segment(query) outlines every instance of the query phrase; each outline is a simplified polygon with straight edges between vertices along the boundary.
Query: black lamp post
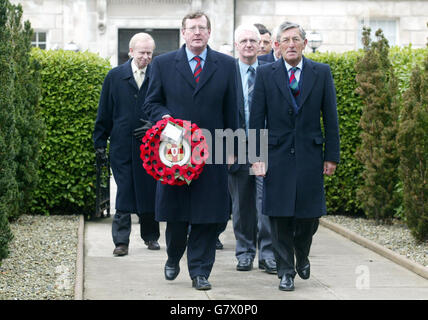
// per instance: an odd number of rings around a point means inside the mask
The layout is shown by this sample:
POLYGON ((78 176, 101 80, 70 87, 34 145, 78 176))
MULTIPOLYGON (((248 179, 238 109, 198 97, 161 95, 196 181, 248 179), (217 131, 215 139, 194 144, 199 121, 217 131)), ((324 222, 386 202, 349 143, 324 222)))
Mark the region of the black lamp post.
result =
POLYGON ((316 49, 320 47, 322 43, 322 35, 319 33, 315 31, 312 31, 308 36, 308 44, 312 49, 314 54, 316 51, 316 49))

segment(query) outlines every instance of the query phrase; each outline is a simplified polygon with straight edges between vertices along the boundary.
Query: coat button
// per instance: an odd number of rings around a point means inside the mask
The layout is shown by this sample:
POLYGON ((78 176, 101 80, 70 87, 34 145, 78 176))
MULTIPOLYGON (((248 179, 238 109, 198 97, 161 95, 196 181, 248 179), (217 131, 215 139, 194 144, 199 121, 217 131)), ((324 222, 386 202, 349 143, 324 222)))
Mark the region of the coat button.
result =
POLYGON ((293 148, 291 148, 290 151, 291 154, 294 154, 295 153, 295 149, 293 148))
POLYGON ((289 115, 292 115, 293 114, 293 110, 291 109, 289 109, 288 112, 289 115))
POLYGON ((138 97, 138 95, 136 94, 134 94, 134 98, 137 99, 138 97))

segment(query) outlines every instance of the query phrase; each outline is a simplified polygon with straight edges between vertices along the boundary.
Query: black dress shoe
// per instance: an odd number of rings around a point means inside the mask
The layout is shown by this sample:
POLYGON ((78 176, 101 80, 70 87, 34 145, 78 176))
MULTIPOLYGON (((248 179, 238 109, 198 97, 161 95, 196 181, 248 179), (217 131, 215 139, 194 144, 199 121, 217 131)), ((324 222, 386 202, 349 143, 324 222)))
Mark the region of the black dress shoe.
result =
POLYGON ((249 258, 239 259, 236 269, 239 271, 248 271, 252 270, 253 264, 253 260, 249 258))
POLYGON ((272 259, 262 259, 264 260, 259 260, 259 269, 265 270, 267 273, 272 274, 276 274, 277 272, 277 268, 276 261, 272 259))
POLYGON ((174 265, 170 265, 170 266, 166 264, 165 267, 164 272, 166 280, 174 280, 178 275, 180 271, 180 269, 179 264, 174 265))
POLYGON ((296 270, 301 279, 305 279, 303 280, 309 279, 310 275, 310 264, 309 262, 306 264, 301 268, 296 268, 296 270))
POLYGON ((211 289, 211 285, 208 281, 204 276, 196 276, 196 277, 192 279, 192 287, 193 287, 197 290, 209 290, 211 289))
POLYGON ((221 250, 223 249, 223 245, 219 239, 217 239, 216 242, 216 250, 221 250))
POLYGON ((293 291, 295 287, 294 286, 294 279, 292 275, 286 274, 283 276, 282 277, 279 286, 279 290, 284 291, 293 291))
POLYGON ((151 250, 159 250, 160 248, 160 246, 158 242, 159 241, 153 240, 149 241, 145 241, 145 245, 147 245, 148 249, 151 250))
POLYGON ((128 246, 123 244, 120 244, 114 249, 113 254, 117 256, 123 256, 128 254, 128 246))

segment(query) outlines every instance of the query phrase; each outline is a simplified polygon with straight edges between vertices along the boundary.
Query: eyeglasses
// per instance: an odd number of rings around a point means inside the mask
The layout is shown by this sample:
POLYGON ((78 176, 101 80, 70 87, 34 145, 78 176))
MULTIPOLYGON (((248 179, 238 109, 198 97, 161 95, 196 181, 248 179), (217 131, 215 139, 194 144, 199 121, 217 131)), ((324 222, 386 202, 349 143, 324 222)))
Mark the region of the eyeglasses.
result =
POLYGON ((194 26, 190 28, 186 28, 184 29, 189 30, 193 33, 196 33, 198 29, 200 33, 201 32, 204 32, 208 30, 208 27, 202 26, 194 26))
POLYGON ((256 45, 254 44, 258 43, 258 40, 252 39, 243 39, 240 41, 239 42, 240 45, 245 45, 249 42, 252 45, 256 45))
POLYGON ((288 44, 292 41, 294 43, 299 43, 303 40, 301 38, 297 37, 292 37, 294 38, 289 39, 291 38, 285 38, 279 41, 281 42, 279 43, 288 44))

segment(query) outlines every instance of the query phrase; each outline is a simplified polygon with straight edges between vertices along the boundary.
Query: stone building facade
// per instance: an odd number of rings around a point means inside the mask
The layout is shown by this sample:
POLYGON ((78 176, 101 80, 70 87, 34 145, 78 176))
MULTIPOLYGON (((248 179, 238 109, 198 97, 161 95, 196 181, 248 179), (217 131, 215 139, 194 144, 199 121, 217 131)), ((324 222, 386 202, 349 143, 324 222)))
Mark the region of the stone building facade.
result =
POLYGON ((160 54, 177 48, 184 42, 180 35, 181 20, 189 11, 202 10, 210 17, 212 24, 211 38, 209 43, 211 47, 218 50, 223 47, 233 46, 233 29, 241 23, 263 23, 270 31, 286 20, 296 22, 302 25, 309 35, 313 30, 322 35, 323 43, 317 50, 341 52, 358 49, 361 45, 361 31, 364 24, 376 29, 381 27, 391 44, 403 46, 410 43, 416 48, 425 46, 428 34, 428 1, 398 0, 381 1, 367 0, 363 1, 353 0, 330 1, 314 0, 273 0, 269 1, 247 0, 12 0, 13 3, 21 3, 24 10, 24 19, 30 21, 35 32, 34 45, 48 49, 69 48, 73 46, 82 51, 88 50, 109 58, 113 66, 124 61, 130 36, 134 33, 140 31, 150 32, 155 39, 157 46, 155 54, 160 54))

